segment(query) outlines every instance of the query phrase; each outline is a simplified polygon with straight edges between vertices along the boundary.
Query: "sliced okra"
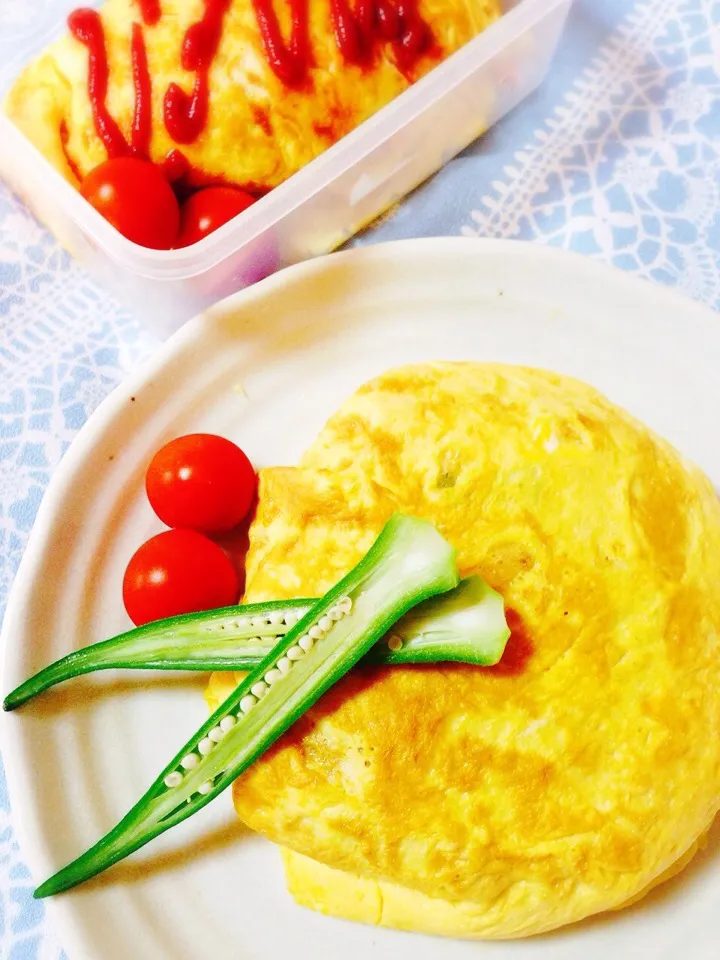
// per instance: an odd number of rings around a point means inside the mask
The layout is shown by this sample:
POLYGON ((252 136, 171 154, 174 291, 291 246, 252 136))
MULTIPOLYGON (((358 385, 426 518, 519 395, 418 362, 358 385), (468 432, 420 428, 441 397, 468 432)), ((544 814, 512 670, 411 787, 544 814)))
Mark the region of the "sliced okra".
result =
POLYGON ((148 623, 112 638, 75 650, 50 664, 21 684, 6 697, 3 704, 5 710, 15 709, 37 694, 60 682, 95 671, 121 668, 163 670, 239 670, 252 668, 270 651, 275 644, 310 608, 317 601, 302 599, 235 606, 177 616, 148 623))
MULTIPOLYGON (((60 682, 95 671, 120 668, 166 670, 252 670, 311 608, 317 599, 298 599, 242 605, 173 617, 147 624, 110 639, 74 651, 51 664, 21 684, 6 697, 2 707, 12 711, 37 694, 60 682)), ((459 661, 481 665, 493 665, 501 658, 509 634, 502 598, 476 574, 460 582, 455 590, 423 602, 411 610, 364 657, 368 662, 393 664, 444 661, 459 661)))
POLYGON ((497 664, 503 655, 510 632, 506 618, 503 598, 478 575, 471 575, 461 581, 454 590, 428 599, 414 607, 366 654, 364 661, 369 662, 395 665, 413 663, 453 661, 485 666, 497 664))
POLYGON ((34 896, 43 897, 59 893, 103 871, 208 804, 285 732, 332 684, 342 677, 405 612, 426 598, 454 589, 458 582, 453 549, 430 523, 418 519, 397 514, 391 516, 368 553, 339 583, 309 609, 179 751, 140 800, 118 824, 95 845, 40 886, 34 896))

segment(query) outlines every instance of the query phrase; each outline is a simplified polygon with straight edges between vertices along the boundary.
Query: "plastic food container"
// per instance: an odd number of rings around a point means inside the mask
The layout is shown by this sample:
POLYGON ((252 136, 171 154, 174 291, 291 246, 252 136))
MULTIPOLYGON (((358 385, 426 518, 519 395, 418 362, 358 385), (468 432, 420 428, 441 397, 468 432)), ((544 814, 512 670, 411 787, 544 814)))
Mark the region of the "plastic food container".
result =
MULTIPOLYGON (((61 241, 66 248, 160 335, 168 334, 206 306, 284 266, 331 251, 426 179, 533 91, 544 78, 573 0, 504 0, 505 15, 345 137, 240 215, 195 245, 175 251, 153 251, 134 244, 118 233, 61 177, 5 116, 0 113, 0 174, 61 241)), ((34 34, 31 42, 20 41, 0 69, 0 97, 22 65, 64 29, 65 17, 79 2, 53 0, 43 5, 43 23, 50 27, 34 34)))

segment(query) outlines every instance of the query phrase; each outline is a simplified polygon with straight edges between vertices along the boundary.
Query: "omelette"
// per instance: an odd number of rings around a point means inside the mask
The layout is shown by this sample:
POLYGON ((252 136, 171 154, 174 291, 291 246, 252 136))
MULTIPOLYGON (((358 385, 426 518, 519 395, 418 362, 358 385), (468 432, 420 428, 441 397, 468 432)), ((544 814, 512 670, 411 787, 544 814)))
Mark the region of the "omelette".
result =
POLYGON ((171 168, 194 187, 225 181, 259 194, 273 188, 351 130, 501 15, 500 0, 365 0, 349 6, 344 0, 151 0, 106 0, 98 12, 80 11, 86 21, 51 44, 20 72, 5 99, 4 111, 51 164, 74 185, 111 155, 129 148, 161 165, 172 159, 171 168), (204 55, 192 55, 202 40, 208 48, 204 55))
MULTIPOLYGON (((633 902, 692 858, 720 805, 720 505, 708 479, 659 437, 593 389, 568 377, 533 369, 479 363, 427 363, 388 371, 362 387, 334 414, 296 466, 263 469, 247 559, 246 601, 321 595, 359 559, 393 510, 430 520, 456 549, 460 574, 480 573, 504 598, 513 636, 499 665, 486 669, 462 664, 357 668, 338 683, 233 785, 233 798, 238 817, 282 847, 288 888, 299 903, 319 911, 373 924, 461 937, 510 938, 533 935, 633 902)), ((222 697, 235 678, 217 673, 208 690, 210 699, 222 697)))

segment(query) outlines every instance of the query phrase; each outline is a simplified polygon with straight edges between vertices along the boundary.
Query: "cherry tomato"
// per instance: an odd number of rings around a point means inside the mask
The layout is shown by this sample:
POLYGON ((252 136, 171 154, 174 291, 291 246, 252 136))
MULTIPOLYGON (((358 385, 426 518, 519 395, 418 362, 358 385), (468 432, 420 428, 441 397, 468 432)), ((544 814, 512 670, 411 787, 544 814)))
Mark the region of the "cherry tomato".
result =
POLYGON ((126 611, 136 625, 170 616, 230 605, 237 602, 239 586, 235 570, 230 560, 221 548, 206 537, 194 531, 177 529, 162 532, 145 542, 132 557, 125 572, 123 582, 123 599, 126 611))
POLYGON ((256 199, 248 193, 235 187, 215 186, 202 189, 193 194, 183 203, 180 213, 180 231, 176 244, 177 248, 187 246, 197 242, 223 224, 249 207, 256 199))
POLYGON ((93 169, 81 182, 80 192, 117 230, 130 240, 143 246, 155 249, 170 249, 176 241, 179 225, 179 207, 175 194, 159 168, 149 161, 133 157, 119 157, 105 161, 93 169))
POLYGON ((241 449, 225 438, 211 434, 191 434, 174 439, 161 448, 152 458, 146 474, 146 490, 149 501, 157 516, 168 526, 185 528, 210 533, 232 530, 248 513, 253 503, 257 486, 257 478, 251 463, 241 449))

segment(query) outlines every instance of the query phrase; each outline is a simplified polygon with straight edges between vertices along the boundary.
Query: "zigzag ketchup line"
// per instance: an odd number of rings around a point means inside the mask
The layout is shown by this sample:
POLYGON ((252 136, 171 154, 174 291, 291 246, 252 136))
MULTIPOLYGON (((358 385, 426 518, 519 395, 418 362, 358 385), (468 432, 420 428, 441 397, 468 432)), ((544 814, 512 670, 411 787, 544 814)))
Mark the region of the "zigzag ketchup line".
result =
MULTIPOLYGON (((96 131, 106 148, 109 158, 133 152, 148 156, 152 132, 151 87, 142 23, 132 23, 131 59, 135 101, 129 145, 106 106, 108 64, 102 21, 96 9, 80 8, 69 15, 69 31, 88 48, 88 92, 96 131)), ((419 14, 415 0, 358 0, 354 9, 348 0, 330 0, 330 11, 336 45, 346 63, 362 65, 369 61, 377 44, 391 42, 396 66, 407 77, 418 58, 427 50, 431 40, 430 28, 419 14)), ((223 19, 232 0, 204 0, 203 16, 186 30, 181 47, 181 67, 196 74, 190 94, 176 83, 169 84, 163 99, 163 119, 168 134, 178 144, 194 143, 206 127, 209 104, 209 71, 221 40, 223 19)), ((306 79, 311 64, 308 0, 290 0, 290 34, 286 41, 281 29, 275 5, 280 0, 251 0, 267 62, 277 77, 288 87, 299 87, 306 79)), ((153 27, 162 16, 159 0, 137 0, 144 24, 153 27)))
POLYGON ((222 20, 231 0, 206 0, 203 17, 187 29, 182 43, 181 64, 184 70, 195 70, 195 79, 192 92, 189 96, 177 83, 171 83, 168 87, 164 98, 163 111, 165 127, 175 143, 193 143, 205 127, 207 118, 209 94, 208 73, 222 36, 222 20))
POLYGON ((149 26, 155 25, 160 18, 161 14, 160 4, 159 0, 137 0, 137 4, 140 9, 141 15, 144 23, 149 26))
POLYGON ((133 151, 145 157, 149 156, 152 127, 151 81, 149 72, 143 31, 141 25, 135 21, 132 25, 131 48, 131 56, 134 92, 134 110, 131 134, 131 146, 133 151))
POLYGON ((68 19, 68 27, 73 36, 88 49, 88 92, 96 133, 103 143, 110 158, 124 155, 129 152, 128 145, 120 129, 106 107, 105 100, 107 92, 108 66, 102 22, 97 10, 88 8, 80 8, 71 13, 68 19))

